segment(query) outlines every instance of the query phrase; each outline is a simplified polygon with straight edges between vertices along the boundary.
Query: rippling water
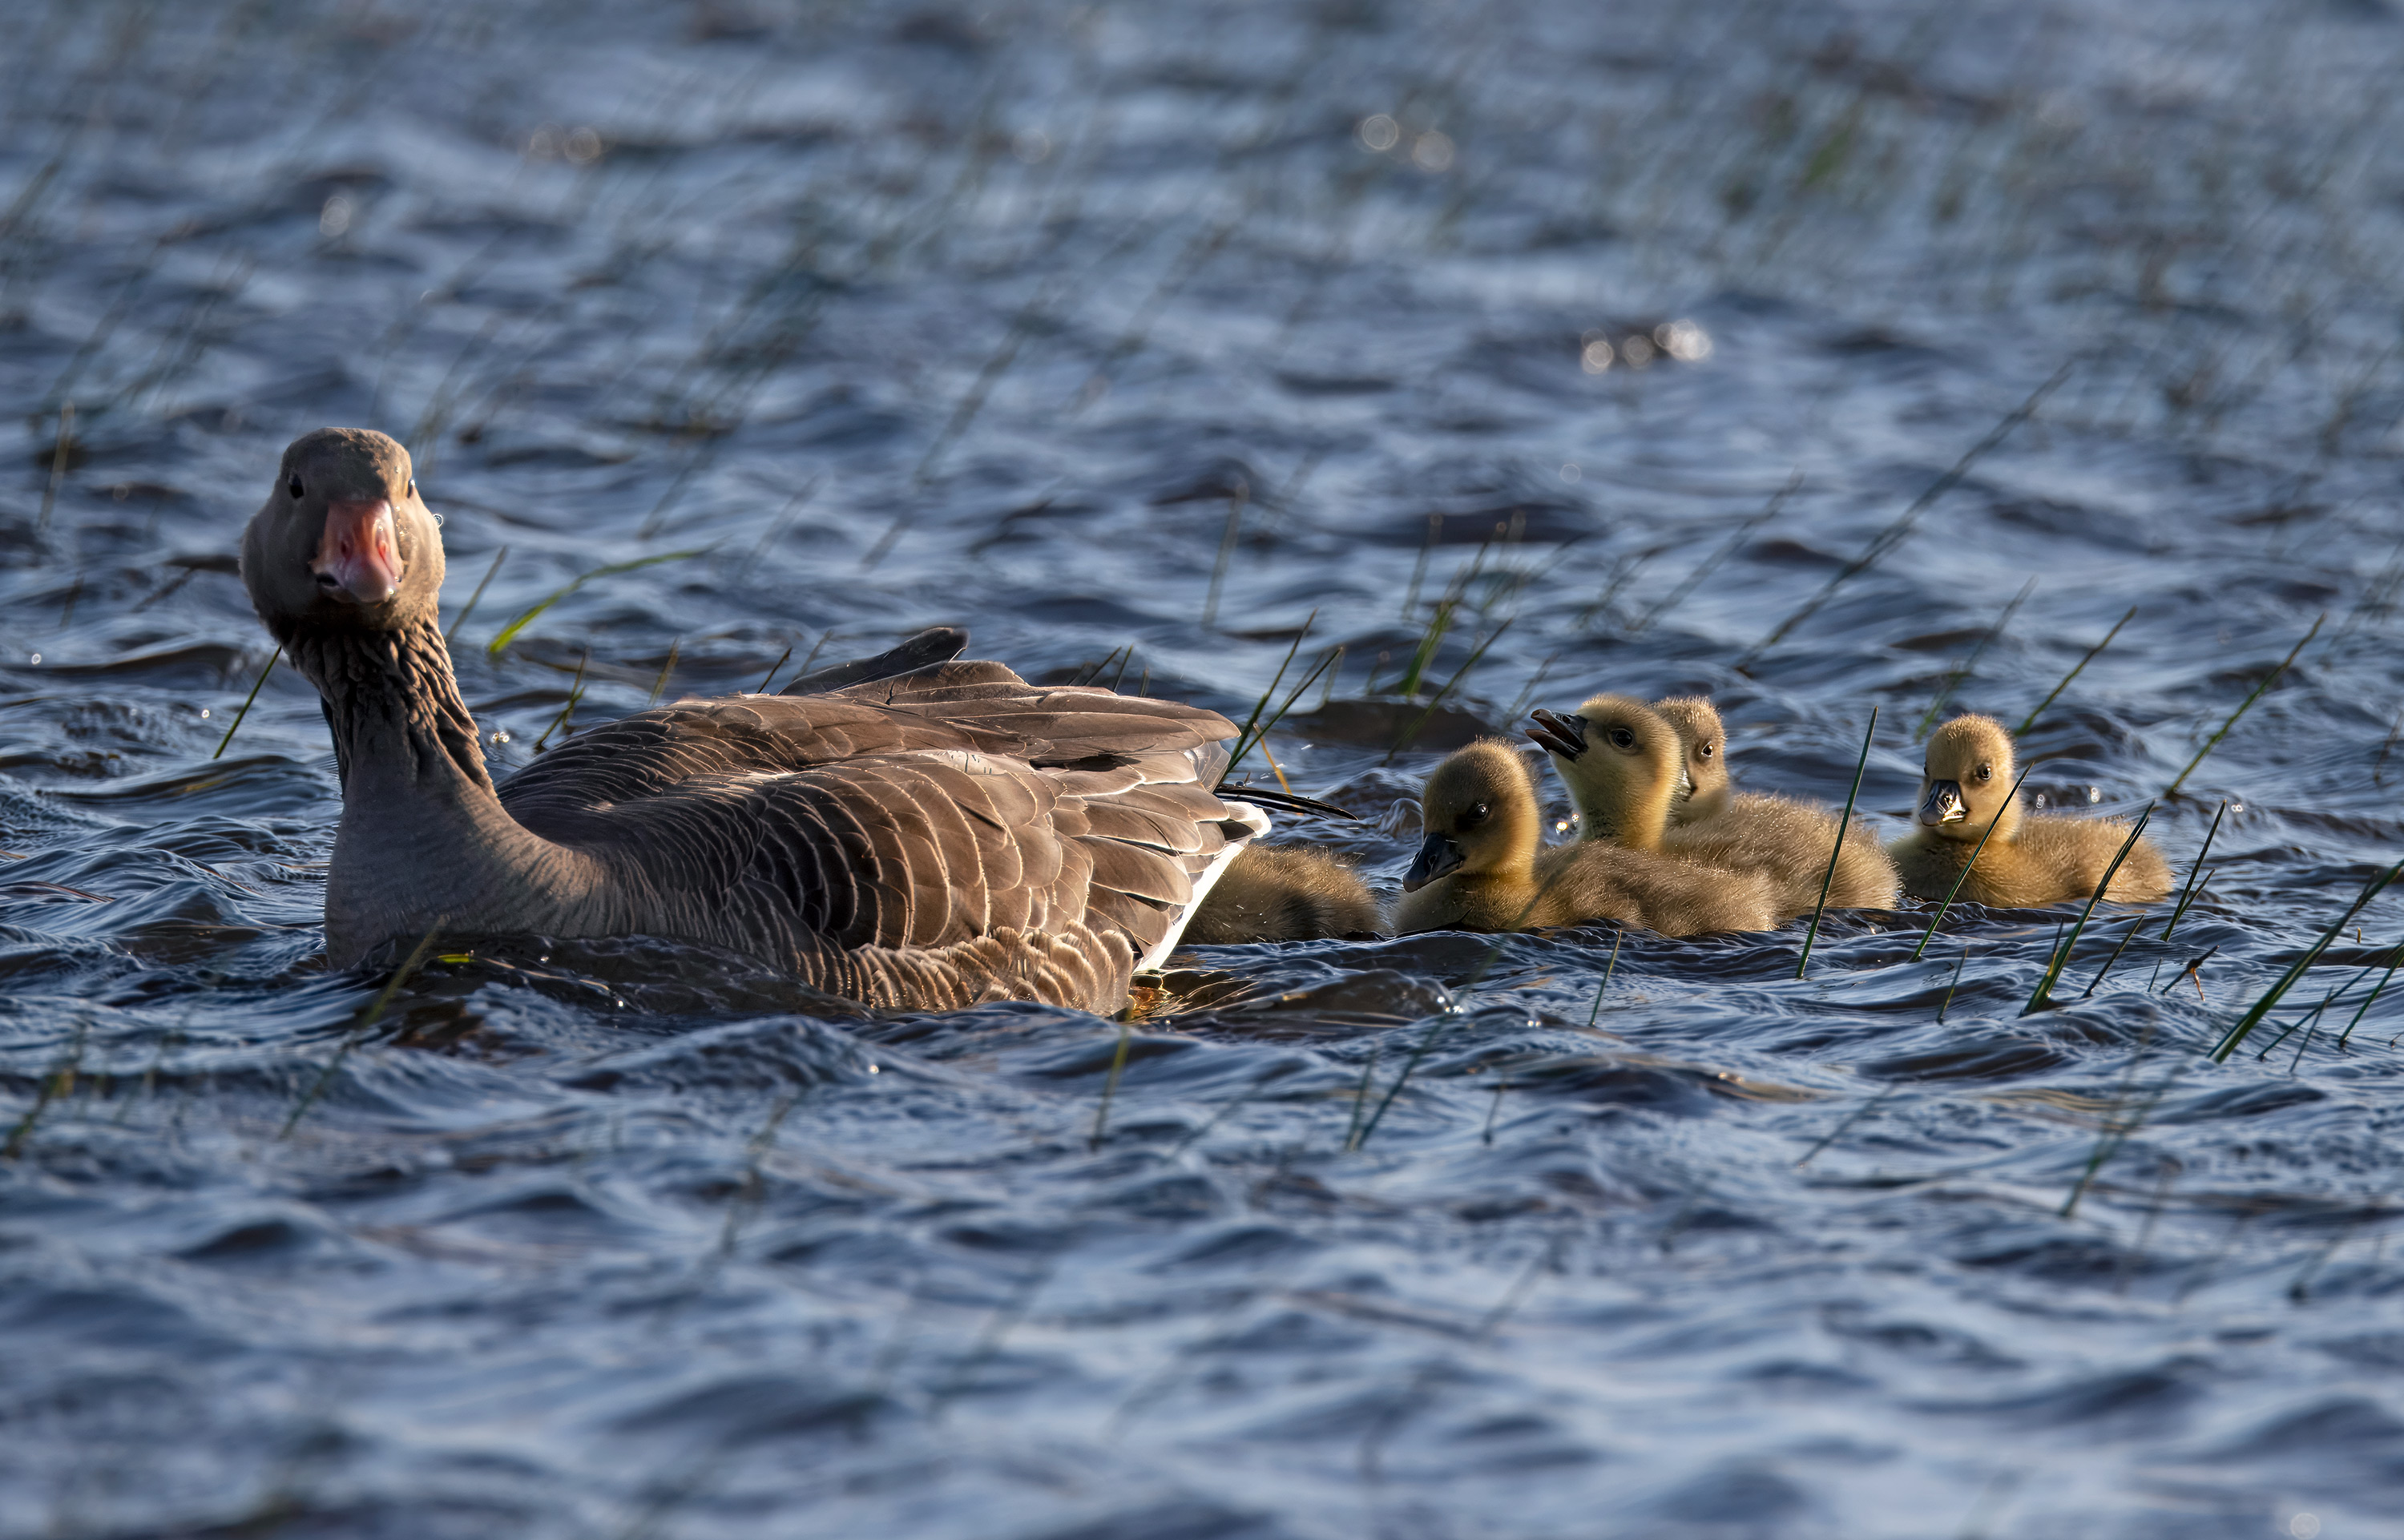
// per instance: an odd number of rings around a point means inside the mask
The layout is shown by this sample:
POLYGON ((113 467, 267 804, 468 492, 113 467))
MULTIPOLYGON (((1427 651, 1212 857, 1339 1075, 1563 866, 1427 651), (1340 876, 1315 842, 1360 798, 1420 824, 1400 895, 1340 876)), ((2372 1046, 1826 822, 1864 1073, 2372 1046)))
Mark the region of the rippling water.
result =
POLYGON ((2398 991, 2334 1044, 2404 928, 2404 904, 2376 901, 2226 1065, 2205 1051, 2403 847, 2397 818, 2404 313, 2404 31, 2391 4, 1762 6, 866 7, 22 4, 0 14, 0 394, 20 424, 0 489, 0 1532, 8 1535, 2034 1536, 2403 1535, 2398 991), (1915 726, 1938 698, 2018 720, 2133 605, 2136 614, 2029 735, 2048 804, 2141 809, 2315 623, 2299 659, 2154 817, 2182 876, 2225 800, 2206 894, 2166 944, 2158 919, 2081 995, 2137 916, 2107 909, 2079 940, 2058 1011, 2020 1015, 2069 913, 1959 910, 1916 962, 1921 913, 1834 917, 1797 982, 1801 930, 1732 939, 1461 936, 1195 952, 1104 1106, 1115 1025, 1043 1007, 831 1020, 746 963, 646 942, 443 952, 411 979, 324 971, 317 916, 338 795, 309 689, 269 662, 230 553, 287 439, 328 421, 382 427, 408 441, 446 530, 462 683, 505 769, 561 730, 955 621, 1030 678, 1090 672, 1246 716, 1282 664, 1345 651, 1269 743, 1285 776, 1366 816, 1325 830, 1391 889, 1433 744, 1601 689, 1716 694, 1741 784, 1842 799, 1870 707, 1882 708, 1863 804, 1890 823, 1911 796, 1915 726), (584 572, 681 553, 593 580, 489 652, 502 627, 584 572), (1417 703, 1394 693, 1441 608, 1417 703))

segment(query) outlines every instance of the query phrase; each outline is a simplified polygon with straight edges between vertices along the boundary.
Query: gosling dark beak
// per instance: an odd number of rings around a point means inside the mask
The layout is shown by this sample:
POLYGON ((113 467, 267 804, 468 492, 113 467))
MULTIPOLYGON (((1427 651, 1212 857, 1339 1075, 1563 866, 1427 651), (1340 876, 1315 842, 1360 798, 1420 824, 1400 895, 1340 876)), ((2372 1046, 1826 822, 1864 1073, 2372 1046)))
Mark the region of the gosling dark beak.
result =
POLYGON ((1916 814, 1916 820, 1921 826, 1935 827, 1964 821, 1968 815, 1959 783, 1952 780, 1937 780, 1930 783, 1928 793, 1916 814))
POLYGON ((321 590, 329 595, 358 604, 379 604, 396 594, 403 575, 390 502, 381 498, 370 501, 336 501, 328 504, 319 549, 310 567, 321 590))
POLYGON ((1465 858, 1459 847, 1447 836, 1440 833, 1430 833, 1424 839, 1402 884, 1404 892, 1412 892, 1457 869, 1463 864, 1465 858))
POLYGON ((1530 714, 1538 725, 1523 729, 1525 735, 1547 751, 1573 761, 1586 750, 1584 718, 1537 709, 1530 714))

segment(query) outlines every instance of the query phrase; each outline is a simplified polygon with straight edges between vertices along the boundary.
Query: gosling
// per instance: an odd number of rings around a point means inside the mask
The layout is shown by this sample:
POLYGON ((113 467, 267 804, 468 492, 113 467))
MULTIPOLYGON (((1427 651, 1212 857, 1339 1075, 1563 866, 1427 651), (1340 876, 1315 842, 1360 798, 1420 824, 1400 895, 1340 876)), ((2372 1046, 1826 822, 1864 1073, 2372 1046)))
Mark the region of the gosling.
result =
POLYGON ((1658 711, 1628 697, 1605 695, 1589 700, 1573 717, 1539 710, 1528 735, 1546 749, 1580 811, 1585 839, 1671 855, 1700 865, 1758 875, 1768 882, 1781 921, 1818 908, 1824 885, 1830 908, 1891 908, 1897 901, 1899 879, 1876 837, 1858 818, 1847 825, 1832 877, 1828 859, 1838 847, 1838 819, 1787 797, 1732 793, 1725 765, 1723 729, 1709 702, 1688 696, 1667 703, 1675 714, 1658 711))
POLYGON ((1374 935, 1381 930, 1379 907, 1348 860, 1320 846, 1251 846, 1240 852, 1221 875, 1183 932, 1182 945, 1232 945, 1374 935))
POLYGON ((1488 738, 1448 756, 1431 777, 1422 794, 1423 843, 1405 878, 1395 927, 1403 934, 1447 928, 1502 931, 1611 920, 1676 937, 1712 931, 1768 930, 1776 925, 1770 887, 1757 875, 1716 871, 1657 853, 1585 843, 1549 849, 1542 847, 1537 796, 1527 765, 1509 743, 1488 738))
MULTIPOLYGON (((1888 847, 1908 892, 1920 899, 1941 900, 1968 868, 1959 897, 1992 906, 2034 907, 2090 896, 2127 838, 2128 825, 2109 820, 2026 815, 2020 798, 2010 793, 2016 778, 2014 746, 2008 732, 1991 718, 1972 715, 1956 718, 1939 728, 1929 740, 1913 831, 1888 847)), ((2169 865, 2153 843, 2140 837, 2104 893, 2113 903, 2147 903, 2165 897, 2173 884, 2169 865)))

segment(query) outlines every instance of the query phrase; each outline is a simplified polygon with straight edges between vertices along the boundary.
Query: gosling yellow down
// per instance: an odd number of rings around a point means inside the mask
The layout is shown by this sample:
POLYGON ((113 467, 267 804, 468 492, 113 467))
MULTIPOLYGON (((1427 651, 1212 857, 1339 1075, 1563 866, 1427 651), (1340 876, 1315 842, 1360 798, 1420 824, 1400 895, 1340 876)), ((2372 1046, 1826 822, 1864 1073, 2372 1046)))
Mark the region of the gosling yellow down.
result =
POLYGON ((1545 850, 1541 844, 1538 800, 1527 765, 1510 744, 1488 738, 1448 756, 1431 777, 1422 794, 1423 844, 1405 878, 1395 927, 1403 934, 1448 928, 1500 931, 1612 920, 1677 936, 1712 931, 1767 930, 1777 924, 1769 885, 1757 875, 1717 871, 1658 853, 1587 842, 1545 850))
POLYGON ((1671 855, 1704 866, 1757 875, 1769 884, 1781 921, 1813 910, 1825 883, 1829 908, 1892 907, 1897 900, 1898 877, 1875 836, 1858 816, 1848 826, 1832 879, 1828 861, 1837 842, 1839 820, 1818 808, 1783 797, 1732 792, 1725 767, 1724 731, 1710 702, 1692 697, 1673 698, 1659 711, 1626 696, 1600 695, 1570 716, 1539 710, 1527 735, 1548 751, 1582 818, 1583 838, 1671 855))
MULTIPOLYGON (((1942 725, 1929 740, 1913 830, 1889 847, 1908 893, 1922 899, 1941 900, 1968 865, 1960 898, 1992 906, 2031 907, 2090 897, 2128 836, 2128 825, 2111 820, 2028 815, 2011 791, 2016 777, 2014 746, 2007 730, 1987 716, 1963 716, 1942 725), (1992 821, 1993 833, 1978 848, 1992 821)), ((2173 880, 2168 863, 2151 841, 2140 837, 2104 894, 2114 903, 2145 903, 2165 897, 2173 880)))
POLYGON ((1247 847, 1224 870, 1185 929, 1181 944, 1225 945, 1306 940, 1375 934, 1382 929, 1378 905, 1349 861, 1324 847, 1307 846, 1252 847, 1247 847))

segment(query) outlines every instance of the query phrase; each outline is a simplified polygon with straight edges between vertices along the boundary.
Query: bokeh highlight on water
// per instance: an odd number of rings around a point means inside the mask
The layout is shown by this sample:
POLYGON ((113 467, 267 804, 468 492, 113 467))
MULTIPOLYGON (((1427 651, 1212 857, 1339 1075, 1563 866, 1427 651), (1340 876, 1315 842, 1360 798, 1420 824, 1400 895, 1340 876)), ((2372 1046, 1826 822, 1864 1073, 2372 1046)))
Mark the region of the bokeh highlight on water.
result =
POLYGON ((2393 952, 2404 904, 2378 900, 2226 1065, 2204 1050, 2404 847, 2396 815, 2404 161, 2392 4, 1507 5, 876 6, 25 3, 0 13, 0 390, 19 428, 0 485, 0 1534, 2162 1536, 2404 1534, 2396 1104, 2404 999, 2311 1007, 2393 952), (1101 1108, 1119 1028, 1047 1008, 848 1020, 744 964, 655 942, 443 948, 409 979, 324 971, 317 916, 338 791, 309 689, 269 663, 231 555, 288 438, 327 422, 382 427, 409 443, 445 529, 462 684, 505 770, 544 734, 956 623, 1030 679, 1092 672, 1246 716, 1283 660, 1346 651, 1267 744, 1285 777, 1366 818, 1282 830, 1354 850, 1389 891, 1408 858, 1430 744, 1603 689, 1716 695, 1740 784, 1841 800, 1870 706, 1882 707, 1863 804, 1894 829, 1933 700, 2019 720, 2132 604, 2137 614, 2030 734, 2045 803, 2133 815, 2324 614, 2313 641, 2152 822, 2182 875, 2225 801, 2204 894, 2167 944, 2159 918, 2082 994, 2139 915, 2101 909, 2048 1013, 2020 1015, 2067 913, 1958 910, 1915 962, 1922 912, 1831 917, 1798 983, 1800 931, 1681 943, 1598 931, 1201 951, 1101 1108), (1776 646, 1754 650, 2062 370, 2034 412, 1776 646), (489 653, 502 627, 582 573, 687 551, 586 583, 489 653), (1447 604, 1415 701, 1393 693, 1447 604))

